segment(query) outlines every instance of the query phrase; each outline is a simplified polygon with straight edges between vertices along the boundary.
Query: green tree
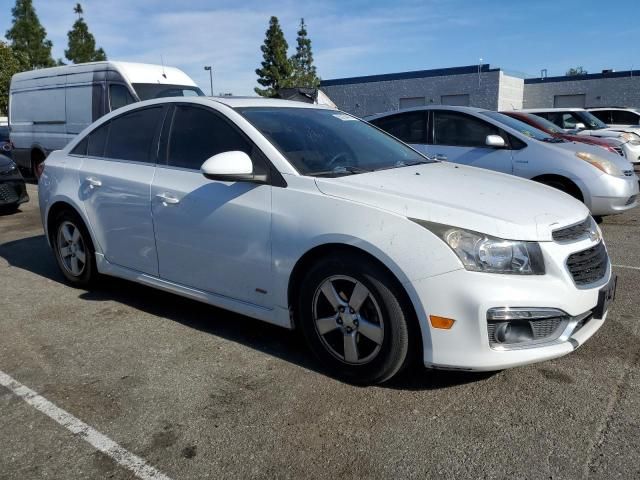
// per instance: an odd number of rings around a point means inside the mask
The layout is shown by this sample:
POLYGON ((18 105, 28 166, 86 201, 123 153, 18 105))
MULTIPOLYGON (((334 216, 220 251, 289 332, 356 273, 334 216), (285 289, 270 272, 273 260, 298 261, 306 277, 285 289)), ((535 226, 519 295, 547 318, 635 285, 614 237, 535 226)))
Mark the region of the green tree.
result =
POLYGON ((78 18, 73 25, 72 29, 68 33, 68 47, 65 51, 66 58, 74 63, 82 63, 96 61, 106 60, 106 54, 102 48, 96 49, 96 44, 94 36, 89 32, 88 27, 82 15, 84 10, 78 2, 74 8, 74 13, 78 14, 78 18))
POLYGON ((23 54, 15 51, 8 45, 4 42, 0 42, 0 64, 3 68, 0 68, 0 115, 6 115, 8 111, 8 107, 9 93, 11 77, 15 74, 30 68, 26 58, 23 54))
POLYGON ((12 50, 25 56, 29 68, 40 68, 53 66, 55 63, 51 55, 52 42, 46 38, 46 31, 40 22, 34 8, 31 0, 16 0, 15 6, 12 10, 13 21, 12 26, 5 35, 10 42, 12 50))
POLYGON ((275 96, 280 88, 291 86, 292 69, 292 65, 287 55, 288 46, 277 17, 272 16, 269 23, 269 27, 266 33, 264 44, 260 47, 263 55, 262 67, 255 71, 258 76, 258 83, 265 88, 255 87, 255 92, 262 96, 271 97, 275 96))
POLYGON ((588 72, 581 66, 577 66, 579 67, 573 67, 568 70, 565 75, 567 76, 571 76, 586 75, 588 72))
POLYGON ((316 68, 313 64, 313 57, 311 45, 311 41, 308 37, 306 26, 303 18, 301 17, 299 29, 297 33, 297 41, 296 52, 291 59, 293 70, 293 78, 292 82, 293 86, 300 87, 317 88, 320 84, 320 80, 317 75, 316 68))

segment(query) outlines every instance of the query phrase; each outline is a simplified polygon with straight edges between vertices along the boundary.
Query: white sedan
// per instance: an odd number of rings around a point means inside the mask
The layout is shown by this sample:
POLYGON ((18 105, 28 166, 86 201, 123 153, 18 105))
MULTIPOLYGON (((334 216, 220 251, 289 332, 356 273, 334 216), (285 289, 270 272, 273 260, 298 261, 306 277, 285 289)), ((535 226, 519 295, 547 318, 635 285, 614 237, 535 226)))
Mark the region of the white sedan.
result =
POLYGON ((357 383, 383 382, 398 373, 417 355, 426 366, 446 369, 495 370, 555 358, 573 351, 602 327, 616 284, 601 233, 583 204, 554 189, 500 173, 431 160, 369 124, 337 110, 280 100, 228 98, 174 98, 142 102, 115 111, 92 124, 64 149, 49 155, 39 186, 40 207, 46 234, 62 273, 73 286, 86 287, 100 274, 117 276, 254 317, 287 328, 300 328, 322 365, 332 373, 357 383))

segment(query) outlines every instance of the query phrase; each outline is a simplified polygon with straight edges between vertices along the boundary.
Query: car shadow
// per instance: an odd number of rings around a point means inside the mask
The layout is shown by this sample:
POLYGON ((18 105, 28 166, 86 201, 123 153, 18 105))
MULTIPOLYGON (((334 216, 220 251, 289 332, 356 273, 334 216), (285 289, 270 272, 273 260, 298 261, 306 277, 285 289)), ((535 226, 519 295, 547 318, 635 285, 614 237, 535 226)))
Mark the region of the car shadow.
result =
MULTIPOLYGON (((174 321, 199 331, 235 342, 324 375, 327 373, 306 347, 304 340, 298 331, 291 331, 235 313, 139 284, 111 277, 102 277, 96 286, 89 291, 79 289, 78 298, 91 302, 116 301, 147 313, 174 321)), ((56 282, 65 283, 44 235, 40 235, 0 244, 0 255, 13 267, 22 269, 56 282)), ((416 361, 413 366, 384 384, 382 388, 405 390, 423 390, 442 389, 485 380, 493 374, 465 372, 428 370, 416 361)))

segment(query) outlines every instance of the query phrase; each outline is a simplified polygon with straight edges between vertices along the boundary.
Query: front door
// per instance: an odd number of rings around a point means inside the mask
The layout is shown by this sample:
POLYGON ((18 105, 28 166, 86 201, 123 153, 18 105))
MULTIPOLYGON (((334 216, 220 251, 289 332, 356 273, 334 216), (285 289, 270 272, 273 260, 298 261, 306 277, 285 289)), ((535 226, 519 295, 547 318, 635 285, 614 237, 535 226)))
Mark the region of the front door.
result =
POLYGON ((159 273, 161 278, 187 286, 269 308, 271 304, 271 186, 245 182, 226 182, 209 180, 200 173, 200 168, 206 159, 218 153, 239 150, 248 153, 254 161, 254 170, 266 168, 253 144, 229 121, 219 113, 205 107, 177 105, 171 115, 171 122, 151 190, 152 208, 159 263, 159 273))
POLYGON ((152 275, 158 275, 158 265, 153 227, 151 216, 150 189, 155 170, 155 160, 157 153, 157 139, 165 107, 152 107, 131 112, 115 118, 92 132, 88 138, 87 151, 80 170, 80 194, 90 223, 96 239, 107 260, 114 264, 152 275))
POLYGON ((436 158, 462 164, 511 174, 513 170, 512 161, 512 151, 508 148, 497 148, 489 147, 485 144, 487 135, 501 135, 500 130, 495 126, 471 115, 461 112, 449 110, 433 110, 432 133, 433 141, 425 147, 427 154, 436 158))

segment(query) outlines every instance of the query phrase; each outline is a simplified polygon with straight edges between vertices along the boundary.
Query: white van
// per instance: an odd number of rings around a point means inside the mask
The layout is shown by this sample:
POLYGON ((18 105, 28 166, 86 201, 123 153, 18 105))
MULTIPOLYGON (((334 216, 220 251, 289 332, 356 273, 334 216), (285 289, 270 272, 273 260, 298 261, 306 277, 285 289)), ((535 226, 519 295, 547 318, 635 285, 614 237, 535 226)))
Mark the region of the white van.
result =
POLYGON ((111 111, 134 102, 154 98, 174 96, 200 96, 204 95, 191 78, 179 69, 160 65, 105 61, 48 68, 19 73, 12 77, 10 89, 9 116, 10 136, 14 146, 13 158, 22 169, 39 177, 42 163, 51 151, 63 148, 71 139, 94 121, 111 111))

